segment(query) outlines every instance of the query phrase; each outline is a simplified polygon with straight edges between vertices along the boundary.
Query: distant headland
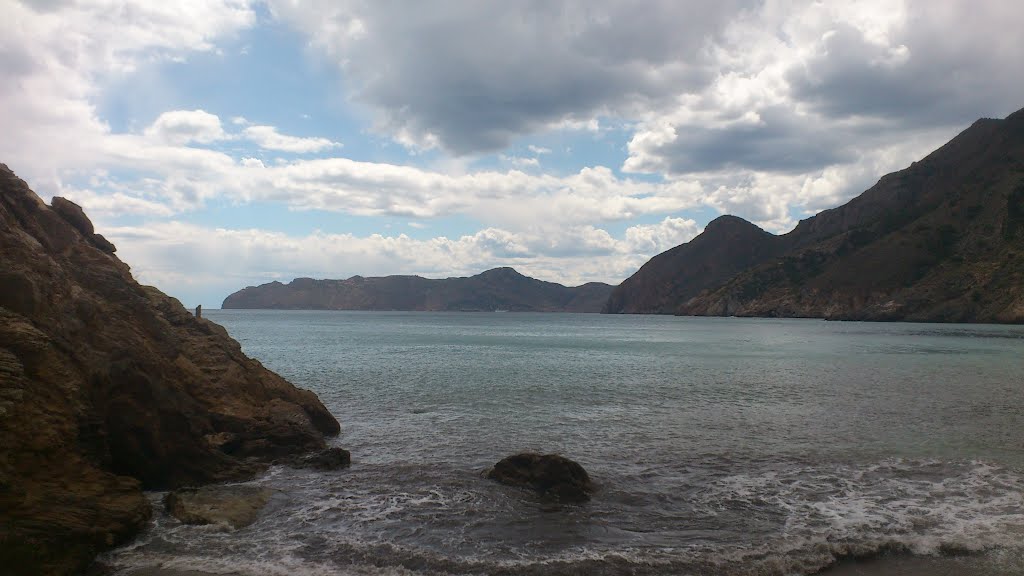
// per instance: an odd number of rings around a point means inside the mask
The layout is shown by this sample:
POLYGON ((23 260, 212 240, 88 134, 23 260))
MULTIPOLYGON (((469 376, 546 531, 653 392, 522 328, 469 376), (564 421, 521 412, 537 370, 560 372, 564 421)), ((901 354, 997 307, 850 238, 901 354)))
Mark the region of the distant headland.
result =
POLYGON ((600 312, 613 288, 607 284, 593 282, 576 287, 569 287, 524 276, 510 267, 489 270, 475 276, 440 279, 429 279, 418 276, 353 277, 342 280, 299 278, 287 284, 276 282, 245 288, 228 296, 221 306, 225 309, 389 310, 414 311, 600 312))

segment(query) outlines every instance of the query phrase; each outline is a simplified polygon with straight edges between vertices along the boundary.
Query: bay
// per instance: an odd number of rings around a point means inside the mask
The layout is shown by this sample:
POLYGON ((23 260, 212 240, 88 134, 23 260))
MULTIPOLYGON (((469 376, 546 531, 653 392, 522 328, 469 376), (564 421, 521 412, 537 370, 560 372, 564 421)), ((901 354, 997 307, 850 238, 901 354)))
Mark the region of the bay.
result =
POLYGON ((224 325, 248 353, 299 386, 315 391, 344 427, 336 443, 353 452, 352 469, 325 473, 276 467, 254 482, 278 490, 263 518, 253 526, 231 533, 182 525, 159 515, 152 531, 107 559, 126 573, 145 566, 250 574, 422 573, 595 574, 810 574, 847 555, 871 555, 887 549, 930 556, 990 551, 1007 574, 1020 573, 1024 520, 1024 328, 1010 326, 843 323, 797 320, 555 314, 280 311, 204 311, 209 318, 224 325), (506 455, 525 450, 561 453, 583 464, 599 486, 589 504, 554 508, 531 494, 485 481, 480 472, 506 455))

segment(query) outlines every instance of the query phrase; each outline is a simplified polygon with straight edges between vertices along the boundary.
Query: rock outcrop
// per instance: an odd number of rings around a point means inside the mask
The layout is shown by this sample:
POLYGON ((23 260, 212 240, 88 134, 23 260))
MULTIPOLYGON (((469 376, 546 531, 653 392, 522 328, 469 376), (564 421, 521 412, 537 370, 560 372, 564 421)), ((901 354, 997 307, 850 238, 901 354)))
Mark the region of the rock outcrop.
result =
POLYGON ((99 241, 85 213, 73 203, 57 199, 50 208, 5 166, 0 165, 0 565, 18 574, 69 574, 82 570, 98 551, 124 541, 145 526, 151 513, 141 489, 164 489, 251 476, 262 463, 294 453, 324 449, 326 435, 337 434, 340 426, 312 392, 299 390, 243 353, 220 325, 193 316, 176 300, 134 281, 127 266, 99 241))
POLYGON ((574 288, 527 277, 510 268, 496 268, 471 277, 440 279, 428 279, 417 276, 355 277, 344 280, 317 280, 309 278, 298 278, 287 284, 276 282, 245 288, 228 296, 221 306, 225 309, 276 309, 466 311, 600 312, 612 289, 609 284, 589 283, 574 288))
POLYGON ((746 223, 732 225, 735 231, 727 234, 713 221, 701 236, 652 259, 614 292, 605 311, 693 315, 792 317, 892 321, 1024 323, 1024 109, 1002 120, 981 119, 948 143, 907 169, 882 177, 876 185, 848 203, 805 220, 784 236, 771 236, 746 223))
POLYGON ((584 468, 576 462, 556 454, 521 453, 504 458, 485 473, 486 477, 503 484, 531 489, 535 491, 543 497, 561 502, 576 503, 588 501, 593 490, 593 484, 584 468))

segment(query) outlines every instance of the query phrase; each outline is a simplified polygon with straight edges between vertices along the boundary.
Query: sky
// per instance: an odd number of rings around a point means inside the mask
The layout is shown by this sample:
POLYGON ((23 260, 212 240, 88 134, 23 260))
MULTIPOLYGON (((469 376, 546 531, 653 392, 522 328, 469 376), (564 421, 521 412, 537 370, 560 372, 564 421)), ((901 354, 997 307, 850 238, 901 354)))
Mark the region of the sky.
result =
POLYGON ((155 285, 187 305, 215 308, 234 290, 275 280, 413 274, 437 278, 470 275, 505 265, 537 278, 574 285, 590 281, 621 282, 652 256, 691 239, 720 214, 739 215, 774 233, 784 233, 809 216, 855 197, 882 176, 918 160, 981 117, 1003 117, 1024 106, 1024 3, 1007 0, 897 0, 833 2, 716 0, 445 1, 243 0, 126 1, 0 0, 0 159, 45 199, 62 196, 81 204, 140 282, 155 285))

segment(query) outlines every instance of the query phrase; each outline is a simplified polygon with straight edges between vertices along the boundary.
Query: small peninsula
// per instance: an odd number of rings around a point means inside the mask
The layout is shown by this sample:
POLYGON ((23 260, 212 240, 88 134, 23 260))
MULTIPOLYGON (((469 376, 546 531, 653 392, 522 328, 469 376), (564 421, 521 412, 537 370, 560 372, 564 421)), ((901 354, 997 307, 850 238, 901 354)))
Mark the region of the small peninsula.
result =
POLYGON ((1024 113, 1023 109, 1002 120, 982 118, 939 149, 904 170, 882 177, 877 184, 846 204, 808 218, 787 234, 775 236, 735 216, 723 216, 709 223, 703 233, 691 241, 657 255, 613 291, 603 311, 607 313, 639 313, 711 316, 802 317, 848 320, 997 323, 1024 323, 1024 113))
POLYGON ((575 287, 569 287, 524 276, 510 267, 489 270, 475 276, 440 279, 429 279, 418 276, 353 277, 343 280, 299 278, 287 284, 273 282, 254 287, 250 286, 230 295, 223 301, 222 309, 343 310, 458 311, 569 312, 600 312, 613 288, 607 284, 594 282, 575 287))
POLYGON ((325 437, 338 434, 340 426, 312 391, 300 390, 243 353, 238 343, 218 324, 191 315, 177 300, 134 280, 128 267, 115 256, 116 247, 94 231, 92 223, 79 206, 58 196, 49 207, 5 165, 0 164, 0 511, 0 572, 23 575, 81 574, 98 552, 128 541, 148 525, 152 512, 143 490, 159 490, 251 477, 269 462, 326 447, 325 437))

